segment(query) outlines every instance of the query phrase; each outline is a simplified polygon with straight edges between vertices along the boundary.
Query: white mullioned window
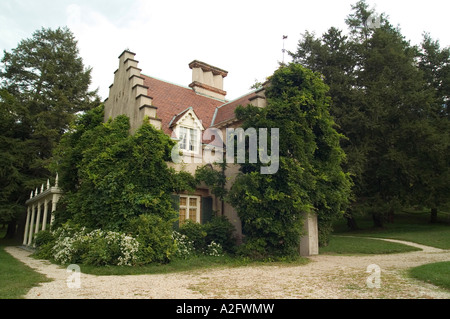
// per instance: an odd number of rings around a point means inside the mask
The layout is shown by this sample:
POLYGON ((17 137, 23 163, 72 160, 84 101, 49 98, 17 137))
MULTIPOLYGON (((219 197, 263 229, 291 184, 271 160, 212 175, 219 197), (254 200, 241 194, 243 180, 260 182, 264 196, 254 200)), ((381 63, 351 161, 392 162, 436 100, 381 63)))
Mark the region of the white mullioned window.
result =
POLYGON ((180 128, 179 126, 179 146, 180 150, 185 151, 196 153, 198 153, 200 144, 200 138, 199 140, 200 135, 198 131, 200 131, 198 129, 190 128, 181 126, 180 128))
POLYGON ((196 196, 180 195, 179 210, 179 221, 180 225, 184 223, 185 220, 191 220, 195 222, 200 223, 200 196, 196 196))

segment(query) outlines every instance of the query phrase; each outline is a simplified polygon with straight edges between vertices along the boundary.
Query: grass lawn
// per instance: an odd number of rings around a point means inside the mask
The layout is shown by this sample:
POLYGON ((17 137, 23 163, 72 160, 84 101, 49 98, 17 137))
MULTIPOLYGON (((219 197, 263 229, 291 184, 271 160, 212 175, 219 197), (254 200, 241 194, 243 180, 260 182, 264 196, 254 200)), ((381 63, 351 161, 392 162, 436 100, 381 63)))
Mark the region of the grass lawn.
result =
POLYGON ((435 263, 427 264, 413 268, 409 270, 409 275, 412 277, 434 285, 442 287, 450 291, 450 261, 445 262, 439 262, 435 263))
POLYGON ((409 241, 425 245, 443 249, 450 249, 450 215, 442 213, 438 217, 439 223, 433 224, 429 223, 429 212, 404 212, 395 214, 394 223, 386 223, 383 228, 374 228, 370 216, 362 217, 356 219, 360 230, 350 232, 347 228, 344 219, 335 224, 335 234, 344 235, 361 236, 385 238, 395 239, 409 241))
POLYGON ((23 297, 28 291, 28 290, 42 282, 46 282, 50 280, 45 276, 36 272, 24 264, 13 257, 4 250, 4 246, 0 246, 0 299, 18 299, 23 297))
POLYGON ((361 254, 383 254, 400 253, 421 250, 418 248, 397 243, 396 243, 373 239, 338 236, 332 236, 328 246, 319 248, 319 254, 344 254, 348 255, 361 254))

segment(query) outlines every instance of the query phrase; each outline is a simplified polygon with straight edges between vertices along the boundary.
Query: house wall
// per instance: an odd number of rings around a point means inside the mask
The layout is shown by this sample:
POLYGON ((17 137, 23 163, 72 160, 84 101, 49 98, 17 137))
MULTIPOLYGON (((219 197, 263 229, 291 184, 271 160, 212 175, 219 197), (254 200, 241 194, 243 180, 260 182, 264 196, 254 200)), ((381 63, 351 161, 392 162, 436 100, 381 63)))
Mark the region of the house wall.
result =
POLYGON ((105 122, 112 118, 123 114, 128 116, 130 120, 131 131, 133 132, 142 125, 144 118, 148 117, 150 123, 160 130, 162 122, 156 118, 156 107, 152 105, 152 98, 147 95, 148 87, 144 86, 144 79, 141 75, 141 69, 138 68, 138 61, 134 60, 135 54, 129 51, 124 51, 119 57, 119 67, 114 74, 114 82, 110 87, 109 96, 105 102, 105 111, 104 118, 105 122))

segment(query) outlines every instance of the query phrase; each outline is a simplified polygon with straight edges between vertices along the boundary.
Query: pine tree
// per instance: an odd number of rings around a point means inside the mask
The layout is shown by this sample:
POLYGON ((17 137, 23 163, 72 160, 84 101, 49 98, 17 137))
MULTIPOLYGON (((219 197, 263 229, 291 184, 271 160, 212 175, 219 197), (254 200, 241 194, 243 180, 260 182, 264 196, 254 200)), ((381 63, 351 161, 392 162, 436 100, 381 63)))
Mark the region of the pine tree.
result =
POLYGON ((1 137, 9 142, 2 145, 4 158, 12 163, 8 166, 15 169, 7 169, 8 181, 0 186, 0 219, 10 223, 8 234, 9 238, 14 234, 16 218, 24 211, 24 204, 31 190, 48 178, 50 174, 48 167, 53 149, 74 118, 75 113, 89 109, 99 103, 95 90, 90 92, 91 69, 84 66, 77 47, 77 43, 69 28, 59 28, 55 30, 43 28, 34 32, 31 38, 22 40, 11 52, 4 51, 0 73, 0 104, 2 116, 10 118, 8 130, 2 130, 1 137))

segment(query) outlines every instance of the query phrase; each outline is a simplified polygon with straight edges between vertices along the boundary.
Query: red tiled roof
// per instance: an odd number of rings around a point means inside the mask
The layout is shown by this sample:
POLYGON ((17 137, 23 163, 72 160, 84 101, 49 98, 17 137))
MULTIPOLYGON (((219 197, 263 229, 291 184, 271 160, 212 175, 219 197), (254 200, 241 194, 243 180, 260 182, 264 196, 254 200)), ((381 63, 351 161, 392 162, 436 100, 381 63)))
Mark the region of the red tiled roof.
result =
POLYGON ((169 124, 174 117, 187 109, 191 106, 205 128, 209 127, 216 108, 224 103, 223 101, 201 95, 194 92, 193 89, 177 85, 171 83, 156 79, 152 77, 140 74, 144 79, 144 85, 148 87, 148 95, 153 98, 152 103, 157 109, 157 117, 162 120, 162 129, 166 134, 171 135, 173 129, 169 127, 169 124))
POLYGON ((214 118, 214 122, 210 125, 215 126, 221 123, 235 118, 235 114, 234 111, 238 105, 246 106, 250 104, 250 100, 258 94, 254 91, 247 94, 228 103, 224 104, 217 109, 217 112, 214 118))

